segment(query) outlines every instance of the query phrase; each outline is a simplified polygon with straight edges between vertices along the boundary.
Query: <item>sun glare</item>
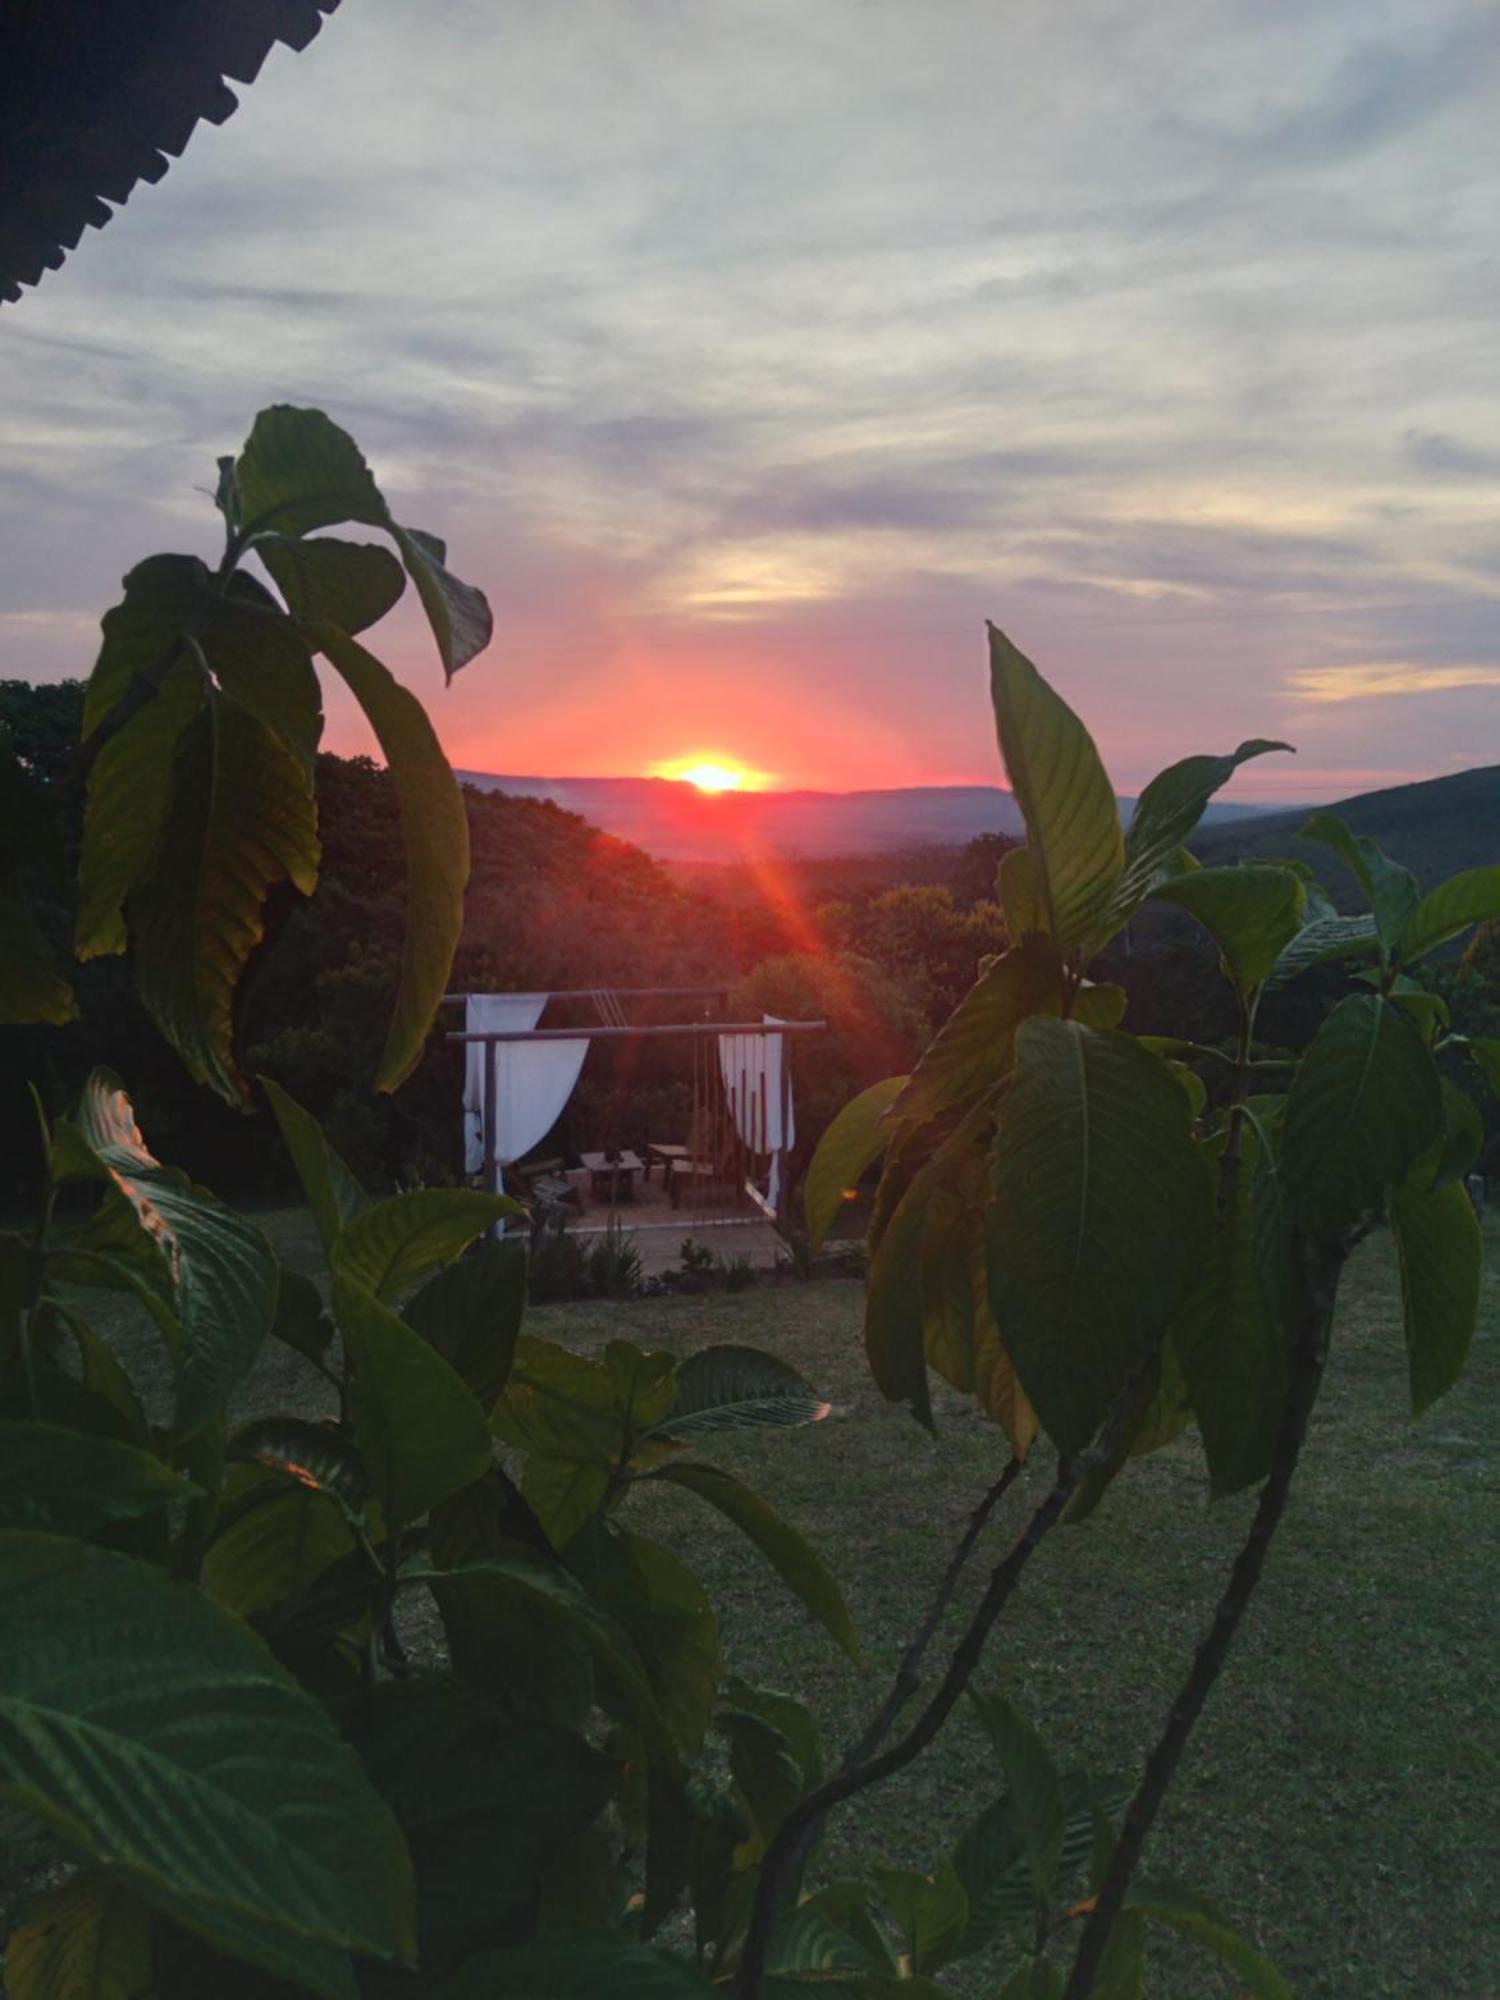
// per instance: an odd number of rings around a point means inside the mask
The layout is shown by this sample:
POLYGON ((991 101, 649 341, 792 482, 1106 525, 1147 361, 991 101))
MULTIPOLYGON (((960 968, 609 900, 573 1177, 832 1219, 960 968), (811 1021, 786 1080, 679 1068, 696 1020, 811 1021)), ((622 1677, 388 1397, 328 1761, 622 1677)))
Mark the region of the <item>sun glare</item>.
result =
POLYGON ((694 757, 675 760, 655 767, 653 775, 688 783, 703 793, 719 793, 744 789, 754 789, 759 775, 740 765, 721 758, 694 757))

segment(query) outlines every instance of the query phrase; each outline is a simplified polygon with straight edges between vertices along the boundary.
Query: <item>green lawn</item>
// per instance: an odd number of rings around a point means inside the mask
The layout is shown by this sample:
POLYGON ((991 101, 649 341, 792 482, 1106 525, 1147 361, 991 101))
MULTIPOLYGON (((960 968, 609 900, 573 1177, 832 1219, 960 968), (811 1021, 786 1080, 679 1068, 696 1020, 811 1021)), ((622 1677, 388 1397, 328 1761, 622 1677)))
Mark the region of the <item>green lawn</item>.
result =
MULTIPOLYGON (((1500 1380, 1500 1232, 1493 1228, 1483 1327, 1464 1383, 1417 1426, 1409 1421, 1394 1270, 1386 1241, 1369 1244, 1347 1276, 1335 1357, 1294 1496, 1261 1591, 1199 1732, 1150 1854, 1150 1865, 1212 1895, 1270 1952, 1303 1996, 1482 1996, 1500 1992, 1500 1677, 1500 1441, 1494 1415, 1500 1380)), ((725 1440, 714 1455, 772 1496, 836 1564, 868 1648, 870 1673, 860 1677, 798 1612, 747 1544, 677 1494, 652 1507, 650 1524, 692 1555, 719 1605, 731 1663, 750 1677, 796 1690, 812 1703, 832 1744, 845 1743, 882 1689, 927 1588, 1002 1458, 1000 1436, 957 1397, 941 1397, 936 1442, 875 1394, 863 1366, 857 1284, 767 1287, 734 1298, 539 1309, 531 1330, 586 1348, 618 1335, 683 1351, 720 1339, 761 1343, 799 1365, 834 1400, 834 1416, 816 1431, 725 1440)), ((1064 1757, 1133 1776, 1210 1609, 1253 1504, 1248 1497, 1208 1510, 1195 1445, 1188 1439, 1128 1472, 1089 1524, 1053 1535, 992 1644, 987 1666, 1064 1757)), ((960 1716, 923 1761, 834 1820, 825 1858, 834 1873, 862 1856, 927 1864, 995 1785, 979 1730, 960 1716)), ((1179 2000, 1223 1990, 1204 1960, 1172 1958, 1151 1989, 1179 2000)))
MULTIPOLYGON (((1368 1245, 1348 1274, 1332 1372, 1266 1582, 1198 1734, 1150 1855, 1150 1866, 1212 1895, 1273 1957, 1308 2000, 1500 1993, 1500 1920, 1493 1883, 1500 1852, 1500 1453, 1494 1414, 1500 1382, 1500 1284, 1488 1277, 1481 1333, 1465 1381, 1417 1427, 1409 1423, 1393 1265, 1385 1240, 1368 1245)), ((715 1340, 760 1343, 795 1363, 834 1401, 830 1421, 810 1431, 722 1439, 711 1454, 757 1485, 815 1540, 839 1571, 868 1649, 869 1671, 857 1674, 795 1606, 747 1543, 685 1494, 653 1490, 634 1502, 636 1524, 689 1554, 718 1603, 732 1669, 803 1694, 823 1721, 826 1745, 841 1748, 882 1694, 899 1649, 973 1503, 1003 1462, 1000 1435, 957 1397, 939 1395, 936 1441, 874 1393, 862 1361, 858 1284, 767 1285, 735 1296, 537 1309, 529 1329, 587 1350, 614 1336, 684 1352, 715 1340)), ((1127 1473, 1089 1524, 1053 1534, 992 1646, 986 1670, 1043 1730, 1058 1757, 1133 1776, 1213 1603, 1253 1502, 1243 1498, 1208 1511, 1193 1442, 1187 1439, 1127 1473)), ((823 1862, 834 1873, 862 1858, 927 1864, 998 1787, 978 1731, 962 1714, 916 1767, 834 1818, 823 1862)), ((276 1349, 249 1383, 244 1408, 324 1408, 318 1381, 290 1351, 276 1349)), ((1180 2000, 1229 1991, 1202 1959, 1172 1956, 1160 1964, 1151 1992, 1180 2000)), ((316 1274, 320 1259, 306 1218, 280 1213, 261 1218, 286 1261, 316 1274)), ((1029 1498, 1023 1485, 988 1540, 992 1559, 1029 1498)), ((1500 1231, 1490 1224, 1492 1274, 1500 1231)))

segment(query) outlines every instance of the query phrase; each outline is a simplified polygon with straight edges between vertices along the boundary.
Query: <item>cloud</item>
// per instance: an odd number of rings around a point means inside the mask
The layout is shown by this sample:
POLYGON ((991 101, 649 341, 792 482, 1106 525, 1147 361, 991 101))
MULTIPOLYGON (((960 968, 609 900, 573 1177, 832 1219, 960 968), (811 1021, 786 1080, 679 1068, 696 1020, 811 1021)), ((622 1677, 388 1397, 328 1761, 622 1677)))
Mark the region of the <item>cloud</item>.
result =
POLYGON ((1380 697, 1428 695, 1475 687, 1500 687, 1500 664, 1425 665, 1412 662, 1380 662, 1295 670, 1287 676, 1287 689, 1300 701, 1324 704, 1380 697))

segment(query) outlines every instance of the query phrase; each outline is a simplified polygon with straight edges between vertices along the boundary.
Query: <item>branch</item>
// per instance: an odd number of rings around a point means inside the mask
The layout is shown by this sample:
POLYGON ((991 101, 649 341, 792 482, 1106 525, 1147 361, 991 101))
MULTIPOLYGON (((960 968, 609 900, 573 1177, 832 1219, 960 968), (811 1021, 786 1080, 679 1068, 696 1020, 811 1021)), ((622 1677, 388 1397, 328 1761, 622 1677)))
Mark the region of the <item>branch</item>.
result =
POLYGON ((840 1767, 840 1775, 859 1768, 873 1757, 920 1686, 922 1662, 949 1607, 962 1572, 989 1519, 1024 1467, 1021 1457, 1012 1454, 1000 1476, 974 1509, 967 1527, 935 1591, 928 1612, 902 1655, 890 1693, 861 1736, 846 1754, 840 1767))
POLYGON ((1237 1558, 1207 1634, 1203 1638, 1128 1809, 1108 1872, 1082 1934, 1064 2000, 1088 2000, 1108 1945, 1112 1926, 1123 1904, 1146 1841, 1202 1709, 1224 1665, 1241 1620, 1260 1579, 1268 1550, 1282 1519, 1322 1375, 1332 1308, 1348 1245, 1316 1245, 1311 1251, 1308 1296, 1294 1346, 1292 1377, 1276 1441, 1272 1469, 1264 1485, 1251 1528, 1237 1558))
POLYGON ((799 1802, 787 1816, 766 1850, 734 1987, 735 2000, 759 2000, 772 1928, 782 1887, 805 1844, 832 1809, 910 1764, 941 1730, 978 1665, 989 1636, 1033 1554, 1064 1513, 1077 1488, 1092 1471, 1108 1463, 1137 1428, 1150 1398, 1149 1375, 1155 1349, 1144 1365, 1122 1387, 1105 1428, 1093 1446, 1074 1460, 1060 1462, 1055 1483, 1005 1557, 993 1570, 983 1596, 953 1654, 943 1679, 905 1736, 883 1754, 842 1770, 799 1802))

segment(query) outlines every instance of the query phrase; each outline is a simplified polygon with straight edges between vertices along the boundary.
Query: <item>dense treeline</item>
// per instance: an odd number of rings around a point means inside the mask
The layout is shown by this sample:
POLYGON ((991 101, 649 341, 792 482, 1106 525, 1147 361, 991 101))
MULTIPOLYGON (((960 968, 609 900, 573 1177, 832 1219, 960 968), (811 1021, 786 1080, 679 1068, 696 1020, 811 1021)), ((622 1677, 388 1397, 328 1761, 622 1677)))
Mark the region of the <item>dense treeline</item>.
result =
MULTIPOLYGON (((724 985, 733 1014, 826 1018, 829 1036, 794 1050, 800 1157, 805 1159, 830 1116, 864 1084, 904 1069, 1006 937, 993 882, 1006 839, 989 835, 955 851, 674 871, 547 801, 465 790, 473 860, 454 990, 724 985)), ((332 1139, 376 1186, 447 1181, 459 1175, 460 1057, 436 1030, 418 1070, 393 1098, 370 1093, 402 944, 403 866, 394 795, 385 772, 367 760, 320 757, 324 866, 315 896, 272 905, 269 932, 242 996, 239 1036, 246 1071, 273 1076, 327 1123, 332 1139)), ((79 968, 80 1019, 66 1030, 10 1029, 0 1051, 0 1091, 10 1130, 27 1130, 26 1083, 34 1080, 52 1111, 67 1103, 93 1065, 104 1063, 132 1078, 141 1114, 164 1151, 210 1184, 248 1198, 281 1198, 291 1182, 266 1120, 247 1120, 192 1083, 140 1009, 125 963, 107 958, 79 968)), ((596 1044, 552 1146, 567 1149, 687 1135, 691 1058, 685 1043, 596 1044)), ((1129 992, 1135 1030, 1219 1042, 1233 1027, 1211 950, 1186 920, 1158 913, 1112 949, 1105 971, 1129 992)), ((75 763, 82 684, 43 686, 0 682, 0 723, 27 768, 47 785, 69 848, 76 853, 82 804, 75 763)), ((1307 1038, 1339 981, 1332 971, 1265 1000, 1266 1036, 1291 1046, 1307 1038)), ((1446 974, 1455 1001, 1471 1015, 1500 996, 1500 978, 1481 944, 1468 982, 1446 974)), ((55 941, 66 950, 71 914, 43 877, 35 885, 55 941)), ((7 1163, 7 1199, 26 1181, 31 1162, 21 1153, 7 1163)), ((590 1022, 588 1004, 557 1007, 548 1020, 590 1022)), ((681 1019, 695 1003, 670 1001, 641 1017, 681 1019)))

